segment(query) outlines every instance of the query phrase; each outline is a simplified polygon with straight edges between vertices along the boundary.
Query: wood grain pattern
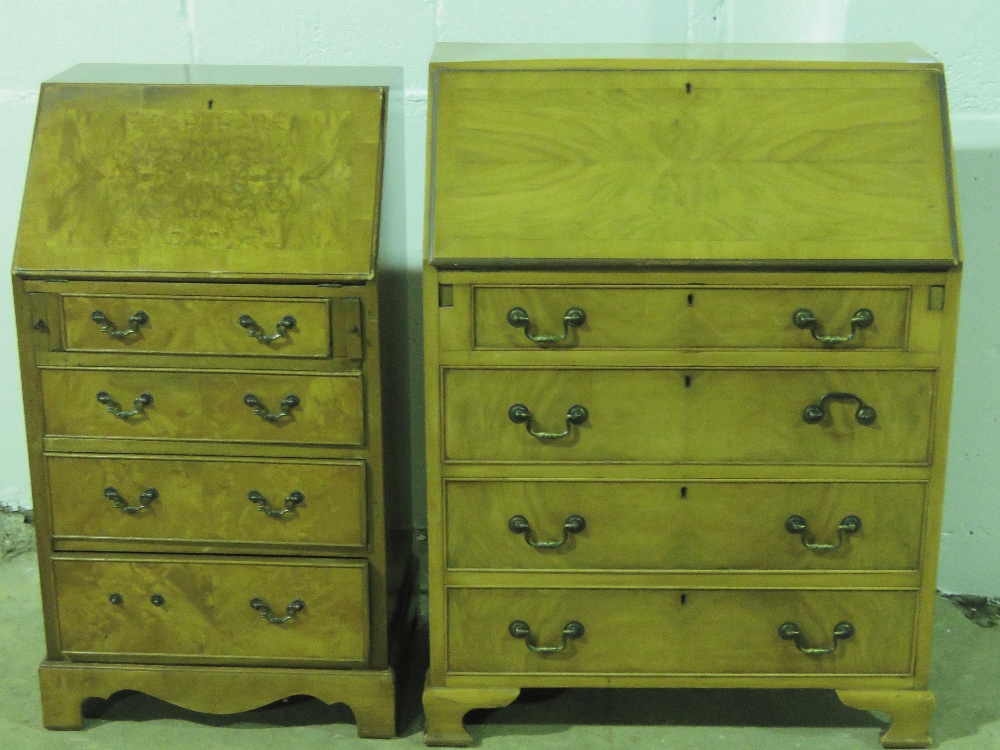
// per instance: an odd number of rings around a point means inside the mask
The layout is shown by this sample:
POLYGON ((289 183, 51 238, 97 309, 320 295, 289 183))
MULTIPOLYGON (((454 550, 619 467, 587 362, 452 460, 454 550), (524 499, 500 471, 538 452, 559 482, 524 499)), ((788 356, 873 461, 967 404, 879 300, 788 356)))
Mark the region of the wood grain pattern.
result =
POLYGON ((540 461, 545 462, 628 461, 859 464, 922 464, 929 461, 934 373, 917 371, 860 371, 657 369, 449 369, 443 373, 445 458, 454 461, 540 461), (862 427, 855 419, 856 402, 833 402, 821 424, 807 424, 802 417, 803 410, 830 392, 853 392, 878 411, 876 423, 862 427), (586 406, 590 418, 562 440, 542 440, 527 434, 526 426, 509 420, 508 409, 515 404, 525 404, 535 416, 531 423, 535 431, 557 432, 565 429, 567 409, 576 404, 586 406))
MULTIPOLYGON (((191 709, 219 713, 247 710, 298 694, 351 705, 363 738, 395 735, 394 676, 388 662, 408 632, 410 545, 397 531, 390 545, 383 479, 379 293, 375 278, 387 88, 297 85, 82 84, 63 80, 43 86, 14 261, 16 308, 48 653, 40 673, 44 723, 51 728, 81 728, 81 701, 135 689, 191 709), (125 411, 142 391, 156 394, 147 411, 125 423, 96 401, 98 380, 125 411), (90 317, 99 309, 121 330, 140 308, 150 317, 137 334, 120 341, 108 337, 90 317), (252 315, 267 336, 286 314, 297 318, 287 336, 265 345, 251 338, 237 320, 252 315), (306 496, 294 512, 277 519, 265 515, 246 497, 253 488, 278 508, 293 489, 306 496), (146 511, 125 515, 103 495, 113 485, 130 504, 152 484, 159 494, 146 511), (266 423, 242 402, 252 392, 272 415, 290 393, 300 398, 289 417, 266 423), (249 605, 259 595, 279 617, 296 595, 307 603, 292 621, 272 625, 249 605)), ((111 66, 87 69, 130 81, 143 73, 111 66)), ((183 75, 207 81, 202 72, 183 66, 183 75)), ((145 67, 146 74, 160 76, 165 67, 145 67)), ((280 70, 266 69, 274 84, 280 70)))
POLYGON ((787 272, 763 275, 751 271, 643 270, 639 273, 609 275, 608 271, 573 271, 572 275, 555 270, 446 271, 451 307, 438 307, 435 317, 444 364, 474 363, 479 355, 487 363, 534 364, 538 360, 527 356, 547 351, 555 362, 570 364, 639 364, 643 363, 781 365, 805 364, 826 367, 839 362, 857 367, 914 364, 926 353, 928 366, 937 367, 942 345, 942 315, 929 307, 930 290, 948 285, 949 273, 825 273, 787 272), (564 312, 574 304, 590 310, 587 321, 561 344, 538 347, 505 321, 508 311, 520 301, 530 314, 533 333, 561 332, 564 312), (875 313, 875 323, 846 344, 825 347, 791 322, 793 310, 804 306, 816 313, 821 334, 848 334, 850 317, 868 302, 875 313), (887 348, 888 339, 899 336, 906 349, 887 348), (905 290, 907 298, 900 310, 895 295, 905 290), (897 334, 889 325, 904 321, 904 330, 897 334), (702 341, 691 334, 697 328, 706 338, 702 341), (892 295, 888 309, 880 296, 892 295), (509 354, 498 360, 496 348, 509 354), (603 303, 605 295, 620 304, 603 303), (850 357, 840 357, 841 350, 853 352, 850 357), (661 343, 674 348, 655 348, 661 343))
POLYGON ((916 599, 914 592, 802 591, 756 591, 751 589, 715 591, 540 589, 453 589, 449 591, 449 667, 452 672, 548 673, 637 673, 754 674, 793 673, 906 674, 911 670, 912 630, 916 599), (834 653, 824 656, 801 655, 792 642, 779 639, 777 628, 788 620, 799 625, 810 647, 830 647, 833 629, 841 620, 853 623, 857 635, 841 643, 834 653), (560 646, 562 628, 570 621, 583 623, 586 632, 559 654, 532 654, 524 640, 511 637, 507 628, 514 619, 528 622, 540 646, 560 646))
POLYGON ((371 278, 374 266, 381 178, 385 92, 382 88, 92 85, 46 84, 42 89, 14 262, 15 271, 23 275, 51 274, 145 278, 156 275, 178 278, 310 279, 371 278))
POLYGON ((837 695, 845 705, 858 709, 880 711, 890 714, 891 724, 879 739, 884 748, 925 748, 933 745, 929 730, 930 721, 936 702, 932 692, 921 690, 878 691, 874 690, 838 690, 837 695))
POLYGON ((909 289, 792 289, 765 287, 717 288, 698 286, 660 287, 564 286, 554 287, 474 287, 475 344, 477 348, 516 349, 740 349, 905 349, 909 289), (792 316, 799 309, 810 309, 820 323, 816 335, 845 336, 851 333, 851 317, 860 309, 871 309, 876 320, 870 328, 860 329, 852 340, 834 347, 821 344, 808 331, 794 326, 792 316), (516 306, 525 309, 531 319, 531 335, 562 334, 565 311, 577 306, 587 314, 583 325, 572 328, 565 341, 542 347, 528 339, 523 329, 509 325, 506 313, 516 306))
POLYGON ((427 746, 465 747, 473 743, 473 738, 463 727, 463 717, 471 710, 478 708, 499 708, 511 704, 520 694, 520 688, 448 688, 427 686, 423 694, 423 705, 426 718, 424 741, 427 746))
POLYGON ((938 74, 922 70, 871 75, 852 71, 536 71, 521 63, 521 70, 436 72, 431 134, 434 159, 429 210, 433 263, 515 259, 526 262, 641 258, 648 262, 740 259, 793 264, 797 258, 836 261, 912 258, 951 265, 956 258, 941 124, 938 74))
POLYGON ((246 372, 222 373, 211 371, 149 371, 110 369, 44 369, 41 373, 47 436, 105 437, 135 439, 209 440, 363 446, 365 435, 362 374, 301 374, 246 372), (144 414, 125 420, 113 416, 96 398, 97 392, 106 391, 126 410, 132 410, 133 400, 146 391, 154 397, 144 414), (270 414, 279 413, 282 400, 293 394, 301 400, 288 417, 270 423, 259 417, 242 401, 247 394, 255 394, 270 414))
POLYGON ((395 678, 393 670, 343 670, 218 667, 88 664, 46 661, 40 667, 43 722, 47 729, 82 729, 84 724, 80 706, 87 697, 108 698, 122 690, 135 690, 192 710, 206 713, 229 714, 261 707, 293 695, 310 695, 329 704, 346 703, 355 715, 359 737, 388 738, 395 736, 395 678))
POLYGON ((924 488, 919 484, 704 482, 581 481, 446 481, 448 569, 519 570, 815 570, 914 570, 919 566, 924 488), (793 514, 806 518, 810 543, 832 544, 838 541, 837 526, 848 514, 862 518, 861 530, 846 537, 839 550, 814 551, 804 548, 801 537, 787 532, 785 522, 793 514), (569 536, 563 548, 534 550, 521 535, 510 532, 507 521, 518 514, 529 520, 534 541, 561 541, 564 523, 572 514, 584 517, 586 528, 569 536))
POLYGON ((67 351, 119 352, 145 352, 210 355, 237 355, 259 357, 330 357, 330 303, 321 300, 248 298, 133 297, 63 295, 62 299, 65 321, 65 344, 67 351), (121 330, 127 330, 129 317, 140 310, 147 313, 149 320, 136 335, 116 339, 101 331, 90 317, 95 310, 100 310, 121 330), (256 340, 238 322, 243 314, 249 314, 260 326, 260 333, 267 336, 276 334, 275 324, 289 314, 295 318, 297 325, 288 330, 287 335, 267 343, 256 340))
POLYGON ((680 47, 459 46, 443 49, 431 68, 425 249, 425 344, 432 658, 425 693, 429 744, 469 744, 460 719, 465 710, 510 699, 495 692, 526 687, 835 687, 849 704, 896 714, 885 745, 924 745, 933 697, 926 691, 961 257, 942 68, 924 53, 869 47, 680 47), (874 308, 877 324, 841 347, 824 347, 791 323, 799 307, 813 309, 825 334, 845 334, 856 309, 874 308), (783 527, 789 514, 801 514, 818 542, 831 542, 849 506, 869 522, 837 551, 809 551, 783 527), (568 307, 583 307, 588 319, 560 344, 538 347, 505 320, 515 305, 527 309, 534 334, 559 334, 568 307), (849 619, 859 630, 832 655, 805 656, 776 633, 785 620, 798 622, 809 646, 830 646, 834 624, 849 619), (506 630, 514 618, 527 621, 541 645, 558 646, 567 620, 584 622, 587 633, 558 654, 533 654, 506 630), (857 403, 833 402, 818 426, 802 422, 802 410, 829 392, 854 392, 878 411, 870 428, 853 419, 857 403), (589 419, 562 439, 534 439, 506 413, 517 402, 531 409, 535 431, 561 432, 570 405, 586 405, 589 419), (537 552, 506 524, 522 513, 539 540, 558 540, 570 514, 586 516, 586 527, 561 548, 537 552))
POLYGON ((929 160, 939 147, 939 135, 925 125, 927 108, 936 105, 937 92, 931 80, 903 72, 882 76, 874 86, 861 75, 845 74, 839 90, 826 84, 831 74, 816 73, 793 77, 784 72, 740 76, 702 71, 649 72, 565 71, 560 74, 518 71, 473 75, 450 71, 439 74, 442 127, 453 120, 468 119, 469 125, 450 132, 445 156, 453 153, 468 161, 587 158, 632 160, 647 163, 668 154, 681 161, 843 161, 846 153, 861 161, 868 158, 907 162, 929 160), (544 133, 553 126, 553 111, 561 114, 559 138, 526 150, 526 135, 544 133), (506 109, 506 117, 490 122, 481 119, 485 108, 506 109), (591 113, 602 108, 600 128, 595 126, 594 117, 571 117, 569 113, 591 113))
POLYGON ((368 609, 367 566, 364 561, 336 561, 318 560, 290 562, 277 559, 258 561, 235 557, 157 558, 112 556, 95 558, 54 556, 56 594, 60 613, 59 625, 63 651, 70 659, 86 661, 259 663, 263 665, 288 661, 313 664, 365 664, 368 658, 368 609), (305 601, 305 609, 289 622, 277 625, 267 622, 248 604, 255 596, 264 600, 276 617, 284 617, 286 606, 296 599, 305 601), (119 593, 123 602, 116 605, 108 600, 111 594, 119 593), (155 593, 165 600, 159 607, 150 602, 155 593))
POLYGON ((367 546, 366 469, 363 461, 318 461, 286 460, 272 463, 264 461, 208 460, 192 457, 170 460, 145 457, 57 455, 46 457, 53 522, 53 543, 56 549, 102 542, 120 550, 175 550, 186 547, 207 552, 220 545, 278 545, 286 555, 289 547, 351 547, 356 554, 367 546), (137 506, 139 494, 153 487, 159 495, 145 510, 134 513, 120 511, 103 495, 106 487, 115 487, 132 507, 137 506), (291 492, 299 492, 306 498, 291 512, 279 518, 266 516, 247 496, 253 490, 261 492, 275 512, 285 509, 284 500, 291 492))

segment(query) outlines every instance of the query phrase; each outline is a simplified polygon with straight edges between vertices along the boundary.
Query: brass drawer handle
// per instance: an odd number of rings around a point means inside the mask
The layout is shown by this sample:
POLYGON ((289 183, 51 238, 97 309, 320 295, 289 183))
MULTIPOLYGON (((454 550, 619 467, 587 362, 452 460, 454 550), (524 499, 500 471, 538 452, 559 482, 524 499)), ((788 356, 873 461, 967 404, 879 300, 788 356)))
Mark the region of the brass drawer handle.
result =
POLYGON ((812 311, 807 309, 799 309, 793 314, 792 321, 797 328, 810 330, 813 338, 824 345, 838 345, 851 341, 855 336, 858 330, 865 329, 873 325, 875 319, 872 310, 865 308, 861 308, 855 312, 851 319, 851 334, 844 336, 818 335, 816 329, 820 325, 812 311))
POLYGON ((139 328, 149 322, 149 315, 144 311, 140 310, 136 312, 128 319, 129 327, 125 330, 117 330, 116 326, 106 315, 102 310, 94 310, 91 314, 92 321, 101 326, 100 330, 115 339, 124 339, 139 332, 139 328))
POLYGON ((123 411, 120 404, 114 400, 108 392, 104 391, 99 391, 96 397, 98 402, 106 406, 109 413, 123 420, 127 420, 134 416, 139 415, 144 413, 144 408, 153 402, 153 398, 151 394, 147 392, 142 393, 133 400, 133 409, 130 411, 123 411))
POLYGON ((508 520, 508 529, 514 534, 523 534, 526 541, 530 546, 536 549, 550 549, 562 547, 567 543, 570 535, 583 531, 586 527, 586 522, 583 517, 575 514, 568 517, 563 524, 563 539, 555 541, 538 541, 533 536, 529 522, 524 515, 515 515, 508 520))
POLYGON ((299 405, 300 400, 295 394, 290 394, 280 403, 281 411, 277 413, 270 413, 255 394, 249 393, 243 399, 244 403, 253 410, 256 415, 268 422, 275 422, 282 418, 290 416, 291 409, 299 405))
POLYGON ((559 439, 567 437, 570 433, 572 425, 581 425, 589 419, 589 411, 583 405, 575 405, 570 407, 566 415, 566 429, 559 433, 535 431, 531 427, 532 414, 525 404, 513 404, 508 411, 508 418, 516 424, 525 424, 527 432, 534 437, 541 439, 559 439))
POLYGON ((834 653, 840 641, 850 639, 855 633, 855 627, 849 622, 841 622, 836 625, 833 632, 833 645, 829 647, 809 647, 805 645, 799 626, 793 622, 784 622, 778 629, 778 636, 785 640, 793 640, 797 649, 802 653, 808 655, 824 655, 834 653))
POLYGON ((281 624, 293 619, 296 617, 297 613, 305 609, 305 602, 300 599, 293 600, 286 608, 286 615, 282 617, 273 615, 270 608, 262 599, 256 597, 250 600, 250 607, 259 613, 261 618, 273 624, 281 624))
POLYGON ((805 519, 799 515, 792 515, 785 520, 785 528, 788 533, 801 535, 801 542, 804 547, 810 550, 823 551, 839 549, 849 534, 854 534, 862 528, 862 520, 857 515, 849 515, 843 518, 838 527, 838 542, 830 544, 825 544, 809 541, 807 537, 807 525, 805 519))
POLYGON ((276 323, 276 333, 272 335, 265 335, 260 325, 248 314, 244 314, 239 317, 238 321, 239 325, 248 331, 248 335, 263 343, 270 343, 278 339, 286 336, 288 330, 295 327, 297 322, 294 316, 290 315, 286 315, 276 323))
POLYGON ((125 513, 132 514, 138 513, 148 508, 150 503, 159 497, 158 491, 152 487, 145 490, 138 496, 139 504, 136 506, 130 506, 115 487, 109 486, 104 489, 103 493, 105 498, 113 502, 114 507, 125 513))
POLYGON ((304 501, 305 497, 300 491, 292 491, 284 500, 284 508, 281 510, 277 510, 270 507, 266 498, 257 490, 253 490, 248 493, 248 499, 257 505, 260 511, 271 517, 280 517, 290 512, 295 511, 297 505, 304 501))
POLYGON ((831 392, 822 397, 819 403, 807 406, 802 413, 802 420, 809 424, 819 423, 825 416, 827 402, 831 400, 850 401, 856 401, 858 405, 855 415, 857 422, 864 426, 870 426, 876 421, 877 415, 876 410, 863 402, 861 398, 851 393, 841 392, 831 392))
POLYGON ((563 316, 563 326, 564 330, 562 334, 544 335, 535 335, 530 332, 530 318, 526 310, 520 307, 514 307, 507 313, 507 321, 512 327, 522 328, 526 337, 533 342, 541 345, 561 342, 569 336, 570 329, 583 325, 586 321, 586 312, 579 307, 570 307, 563 316))
POLYGON ((530 626, 524 621, 516 620, 510 624, 508 630, 510 635, 517 639, 523 639, 528 649, 534 653, 559 653, 566 649, 570 640, 577 639, 584 635, 585 629, 582 623, 575 621, 567 622, 562 631, 562 644, 558 646, 540 646, 532 642, 530 626))

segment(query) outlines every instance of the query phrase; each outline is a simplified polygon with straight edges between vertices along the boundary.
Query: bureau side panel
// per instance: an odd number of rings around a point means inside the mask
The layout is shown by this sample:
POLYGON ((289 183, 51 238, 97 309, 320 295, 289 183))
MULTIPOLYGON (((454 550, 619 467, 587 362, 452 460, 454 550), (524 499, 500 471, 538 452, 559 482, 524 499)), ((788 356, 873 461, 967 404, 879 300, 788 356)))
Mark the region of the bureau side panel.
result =
POLYGON ((13 277, 13 292, 29 465, 44 617, 47 655, 48 660, 58 658, 61 649, 58 632, 58 615, 51 557, 52 520, 48 500, 48 489, 42 445, 44 426, 40 381, 36 367, 35 350, 46 346, 49 337, 55 335, 54 330, 43 322, 39 327, 35 327, 36 320, 44 320, 35 315, 23 279, 13 277))
POLYGON ((378 669, 387 667, 389 656, 388 630, 390 622, 389 598, 399 587, 398 579, 409 555, 409 547, 404 550, 389 549, 384 484, 384 464, 379 316, 378 309, 378 290, 374 281, 357 291, 362 307, 361 331, 363 346, 363 388, 365 449, 368 462, 367 483, 368 509, 368 582, 370 614, 370 662, 372 668, 378 669))
POLYGON ((919 687, 926 687, 930 668, 930 652, 932 637, 940 541, 949 426, 953 386, 961 276, 960 270, 950 273, 944 292, 944 303, 940 321, 942 328, 941 362, 938 373, 938 383, 934 409, 934 461, 927 491, 926 525, 924 539, 922 581, 915 633, 915 674, 919 687))
POLYGON ((447 632, 448 623, 446 591, 444 577, 446 558, 444 491, 441 467, 442 443, 442 410, 439 341, 449 313, 454 313, 454 306, 442 307, 449 300, 441 288, 446 279, 433 268, 425 265, 423 277, 425 409, 427 482, 429 628, 430 640, 430 661, 426 682, 431 686, 444 686, 447 669, 447 632))

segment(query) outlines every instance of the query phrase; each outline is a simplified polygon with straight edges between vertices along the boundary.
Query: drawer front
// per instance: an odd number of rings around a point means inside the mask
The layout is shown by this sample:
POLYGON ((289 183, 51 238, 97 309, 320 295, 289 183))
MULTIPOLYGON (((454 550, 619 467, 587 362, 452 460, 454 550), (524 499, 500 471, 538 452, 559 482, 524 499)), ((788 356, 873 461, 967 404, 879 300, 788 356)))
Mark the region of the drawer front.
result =
POLYGON ((908 674, 911 670, 911 649, 917 593, 906 591, 644 590, 586 589, 451 589, 448 594, 448 668, 451 673, 746 674, 908 674), (794 641, 781 639, 777 630, 786 622, 797 624, 803 647, 832 647, 834 630, 840 622, 848 622, 854 627, 854 636, 838 642, 835 652, 821 656, 800 654, 794 641), (583 624, 582 636, 565 639, 566 649, 556 653, 534 653, 526 646, 557 647, 563 644, 563 629, 571 622, 583 624), (511 622, 524 622, 531 631, 525 639, 511 636, 511 622))
POLYGON ((925 464, 929 462, 934 376, 932 371, 856 371, 685 369, 652 368, 558 369, 554 368, 454 369, 444 370, 445 460, 492 462, 562 462, 595 461, 796 463, 801 464, 925 464), (823 397, 840 393, 852 394, 874 409, 875 422, 861 424, 858 400, 823 397), (822 408, 823 416, 816 424, 805 421, 807 407, 822 408), (538 438, 529 431, 566 435, 560 438, 538 438), (511 407, 525 407, 514 415, 511 407))
POLYGON ((448 566, 453 569, 514 570, 674 569, 679 570, 749 569, 754 570, 914 570, 918 568, 925 485, 917 483, 790 483, 617 481, 451 480, 446 483, 448 566))
POLYGON ((127 661, 142 657, 189 662, 232 659, 291 660, 362 663, 368 657, 368 616, 367 567, 363 561, 291 563, 277 560, 260 563, 241 558, 189 558, 178 561, 151 558, 73 559, 55 557, 53 562, 62 652, 78 658, 127 661), (250 605, 252 599, 261 599, 272 611, 272 617, 286 617, 286 606, 299 599, 306 605, 285 623, 272 624, 250 605), (151 600, 156 594, 163 599, 158 606, 151 600))
POLYGON ((221 440, 239 442, 348 445, 361 445, 364 441, 363 387, 361 374, 290 374, 251 372, 213 372, 146 370, 106 369, 42 369, 41 378, 47 435, 113 438, 186 440, 221 440), (110 405, 98 402, 97 393, 108 393, 122 412, 135 409, 134 400, 147 392, 153 399, 139 414, 124 420, 109 412, 110 405), (276 416, 284 410, 288 415, 269 422, 244 402, 247 395, 255 395, 266 416, 276 416), (282 404, 290 396, 298 397, 298 404, 283 410, 282 404))
POLYGON ((329 301, 321 299, 290 299, 234 298, 85 296, 63 295, 62 300, 65 331, 65 349, 71 351, 200 354, 276 357, 329 357, 331 349, 329 301), (288 315, 294 319, 294 325, 277 327, 288 315), (241 326, 241 316, 249 316, 252 320, 241 326), (265 339, 283 333, 272 341, 260 340, 253 333, 265 339))
POLYGON ((326 546, 364 548, 366 541, 366 498, 365 465, 363 461, 293 461, 282 459, 266 464, 259 461, 208 460, 189 457, 179 461, 173 459, 48 456, 47 460, 53 533, 56 549, 64 542, 95 540, 142 548, 196 546, 200 549, 215 544, 326 546))
POLYGON ((714 348, 807 349, 826 348, 849 349, 905 349, 909 288, 707 288, 701 287, 597 288, 569 287, 477 287, 474 292, 475 345, 480 348, 503 349, 569 348, 580 349, 710 349, 714 348), (815 323, 806 325, 810 318, 801 316, 797 326, 792 317, 800 310, 808 310, 815 323), (563 337, 556 342, 534 341, 530 338, 563 337), (873 313, 870 322, 864 314, 865 309, 873 313), (834 337, 824 343, 816 337, 834 337))

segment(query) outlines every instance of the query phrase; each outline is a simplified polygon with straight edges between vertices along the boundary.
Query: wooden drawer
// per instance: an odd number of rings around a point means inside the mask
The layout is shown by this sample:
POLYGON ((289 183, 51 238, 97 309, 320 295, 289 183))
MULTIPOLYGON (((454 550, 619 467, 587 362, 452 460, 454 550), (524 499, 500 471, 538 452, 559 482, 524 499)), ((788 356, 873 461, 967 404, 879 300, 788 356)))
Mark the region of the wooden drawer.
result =
MULTIPOLYGON (((573 348, 578 349, 711 349, 716 348, 805 349, 828 348, 851 349, 905 349, 909 298, 909 288, 707 288, 700 286, 653 287, 541 287, 482 287, 474 288, 475 347, 493 349, 573 348), (812 327, 797 327, 792 316, 799 310, 809 310, 817 323, 812 327), (873 313, 873 323, 852 327, 852 318, 864 309, 873 313), (521 309, 528 315, 526 325, 512 325, 510 311, 521 309), (850 341, 821 343, 812 335, 848 337, 856 329, 850 341), (532 341, 528 337, 560 336, 566 333, 565 340, 549 343, 532 341), (583 311, 583 323, 575 324, 581 316, 570 311, 583 311)), ((867 324, 862 312, 857 321, 867 324)))
POLYGON ((76 660, 128 661, 137 660, 193 662, 286 661, 364 663, 368 655, 368 617, 367 564, 363 561, 332 562, 319 560, 295 562, 274 558, 263 563, 246 558, 126 557, 91 559, 54 556, 53 563, 62 653, 76 660), (286 623, 271 624, 249 605, 252 599, 260 598, 277 618, 286 616, 286 607, 295 600, 302 600, 306 606, 286 623), (159 606, 152 602, 155 595, 163 598, 159 606))
POLYGON ((863 591, 535 589, 451 589, 448 593, 448 671, 454 673, 723 674, 908 674, 911 670, 911 650, 917 594, 910 591, 863 591), (840 642, 833 653, 821 656, 800 654, 794 642, 779 638, 778 628, 787 621, 799 625, 805 647, 832 647, 834 628, 843 621, 854 625, 854 636, 840 642), (582 623, 585 632, 558 653, 539 654, 529 651, 527 643, 547 647, 561 645, 563 628, 570 622, 582 623), (531 634, 527 639, 514 638, 508 629, 515 620, 528 624, 531 634))
POLYGON ((927 464, 930 459, 930 435, 935 375, 933 371, 905 371, 628 368, 500 368, 492 369, 454 368, 443 371, 445 460, 489 462, 619 461, 715 463, 722 462, 817 464, 927 464), (826 394, 853 393, 875 410, 876 420, 867 426, 858 422, 858 401, 825 399, 826 394), (823 404, 824 416, 818 423, 806 423, 803 411, 823 404), (569 425, 570 408, 585 406, 586 421, 569 425), (514 422, 510 409, 522 404, 532 417, 523 422, 514 422), (549 440, 532 436, 527 429, 567 435, 549 440))
POLYGON ((112 368, 41 369, 46 435, 139 439, 193 440, 340 445, 362 445, 364 441, 363 380, 359 373, 344 374, 187 371, 181 370, 131 370, 112 368), (117 418, 96 398, 99 392, 109 393, 123 411, 134 409, 133 400, 146 392, 154 398, 141 413, 128 419, 117 418), (293 395, 299 399, 287 416, 271 422, 259 416, 243 401, 249 393, 256 396, 268 415, 277 415, 285 398, 293 395))
POLYGON ((449 569, 518 570, 671 569, 684 570, 752 569, 759 570, 913 570, 918 568, 923 516, 924 484, 916 483, 703 482, 510 480, 447 480, 445 488, 449 569), (855 532, 838 532, 838 526, 854 515, 861 524, 855 532), (802 517, 806 531, 790 533, 789 518, 802 517), (838 545, 836 549, 807 549, 805 544, 838 545), (528 538, 535 544, 566 542, 560 547, 531 547, 528 538))
POLYGON ((331 352, 330 301, 323 299, 224 298, 90 295, 86 296, 62 295, 66 351, 241 355, 267 357, 329 357, 331 352), (291 315, 295 322, 284 335, 271 342, 263 342, 252 336, 251 331, 268 338, 278 332, 276 324, 291 315), (137 314, 145 314, 145 322, 132 328, 129 320, 137 314), (257 326, 242 327, 240 318, 249 315, 257 326), (124 337, 111 336, 112 331, 123 332, 131 329, 137 332, 124 337), (107 322, 102 325, 92 318, 97 313, 102 313, 107 322))
POLYGON ((364 548, 366 544, 366 474, 364 461, 295 461, 284 459, 270 463, 254 460, 184 458, 180 459, 52 455, 46 458, 55 549, 93 549, 96 542, 106 549, 161 551, 194 548, 202 552, 219 545, 238 549, 252 544, 254 551, 279 549, 294 546, 311 550, 328 547, 364 548), (285 515, 270 516, 248 497, 254 491, 261 493, 270 512, 285 515), (127 503, 132 510, 118 509, 114 503, 127 503), (117 490, 118 495, 109 497, 109 489, 117 490), (139 502, 143 493, 152 498, 139 502))

